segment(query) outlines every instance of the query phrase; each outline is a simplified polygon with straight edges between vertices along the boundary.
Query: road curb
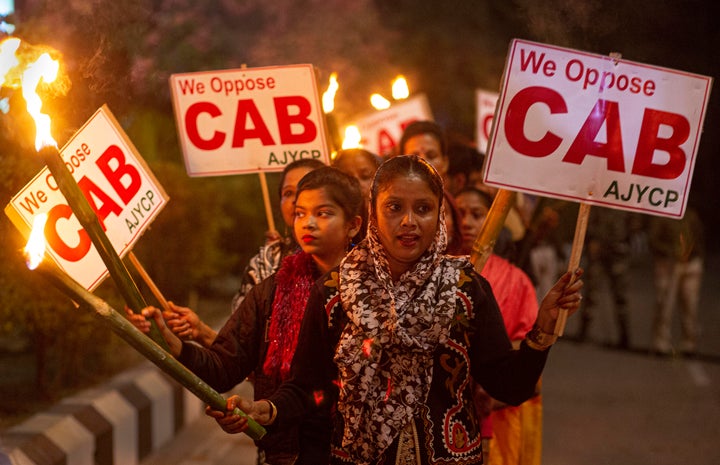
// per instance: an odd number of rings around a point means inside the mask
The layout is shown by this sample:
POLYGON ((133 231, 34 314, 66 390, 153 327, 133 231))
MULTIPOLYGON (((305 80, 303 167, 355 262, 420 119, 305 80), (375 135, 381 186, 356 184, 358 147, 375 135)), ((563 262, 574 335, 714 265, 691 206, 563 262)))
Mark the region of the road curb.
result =
POLYGON ((4 432, 0 437, 0 465, 134 465, 169 441, 185 426, 195 420, 202 414, 204 406, 200 400, 152 364, 147 362, 135 368, 122 372, 103 385, 64 399, 46 411, 35 415, 4 432))

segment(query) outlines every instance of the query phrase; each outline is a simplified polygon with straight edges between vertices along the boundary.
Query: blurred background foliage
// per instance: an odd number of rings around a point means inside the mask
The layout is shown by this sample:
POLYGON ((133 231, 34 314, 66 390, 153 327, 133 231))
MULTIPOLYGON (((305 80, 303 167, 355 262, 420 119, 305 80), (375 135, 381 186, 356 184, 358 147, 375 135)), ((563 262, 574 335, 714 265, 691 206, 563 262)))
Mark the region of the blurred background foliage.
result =
MULTIPOLYGON (((45 44, 62 53, 62 63, 70 79, 66 95, 46 95, 44 110, 53 116, 53 133, 62 146, 103 103, 108 105, 171 198, 134 251, 168 299, 185 305, 195 293, 228 299, 245 264, 261 244, 266 226, 258 179, 252 175, 190 179, 185 172, 176 132, 168 82, 171 73, 312 62, 317 67, 320 87, 324 88, 331 72, 338 72, 340 87, 335 103, 335 117, 340 124, 371 109, 367 97, 374 92, 389 94, 391 81, 398 74, 406 75, 412 92, 426 93, 437 121, 453 133, 474 138, 476 88, 498 90, 510 39, 521 38, 603 54, 619 52, 627 59, 716 77, 720 66, 714 52, 720 49, 720 16, 713 1, 527 0, 436 1, 426 0, 272 0, 210 0, 201 2, 186 0, 18 0, 16 13, 8 19, 18 27, 13 34, 32 44, 45 44)), ((69 388, 82 386, 136 358, 116 350, 120 342, 26 269, 21 253, 22 241, 9 221, 0 219, 0 342, 0 378, 7 379, 20 355, 32 355, 26 362, 46 400, 56 398, 69 388)), ((0 98, 9 98, 10 112, 0 115, 0 197, 4 206, 41 168, 32 148, 34 130, 19 92, 3 89, 0 98)), ((716 94, 708 110, 690 201, 697 203, 709 228, 717 222, 718 198, 712 174, 718 170, 718 108, 716 94)), ((119 309, 123 307, 111 283, 106 282, 96 291, 119 309)), ((0 396, 0 413, 9 413, 19 405, 11 398, 0 396)), ((277 175, 268 176, 273 205, 277 204, 277 175)), ((278 211, 275 224, 283 224, 278 211)))

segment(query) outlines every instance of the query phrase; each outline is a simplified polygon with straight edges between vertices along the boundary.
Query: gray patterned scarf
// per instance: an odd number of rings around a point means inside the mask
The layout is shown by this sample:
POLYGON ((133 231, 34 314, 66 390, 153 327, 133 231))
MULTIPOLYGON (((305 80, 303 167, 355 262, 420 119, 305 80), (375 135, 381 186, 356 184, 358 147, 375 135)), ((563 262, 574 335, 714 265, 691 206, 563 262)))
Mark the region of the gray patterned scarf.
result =
POLYGON ((448 239, 441 205, 439 226, 432 244, 415 265, 396 282, 392 281, 385 251, 380 243, 374 215, 370 219, 367 237, 349 253, 340 265, 339 286, 343 309, 349 317, 336 350, 335 361, 339 369, 340 395, 338 409, 344 420, 343 447, 359 463, 369 463, 380 455, 395 439, 416 413, 418 406, 426 402, 432 376, 433 355, 435 348, 446 340, 455 310, 455 300, 460 269, 466 260, 442 255, 448 239))

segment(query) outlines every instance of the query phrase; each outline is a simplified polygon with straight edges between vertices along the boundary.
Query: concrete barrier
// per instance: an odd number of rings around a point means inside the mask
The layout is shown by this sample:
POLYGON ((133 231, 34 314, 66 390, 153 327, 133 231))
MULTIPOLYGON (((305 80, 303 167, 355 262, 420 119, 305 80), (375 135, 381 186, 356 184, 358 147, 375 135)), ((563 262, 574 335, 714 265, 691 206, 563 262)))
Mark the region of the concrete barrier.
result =
POLYGON ((4 432, 0 437, 0 465, 137 465, 145 457, 169 441, 185 426, 203 414, 204 406, 200 400, 149 362, 145 362, 136 368, 121 373, 103 385, 64 399, 47 411, 37 414, 4 432))

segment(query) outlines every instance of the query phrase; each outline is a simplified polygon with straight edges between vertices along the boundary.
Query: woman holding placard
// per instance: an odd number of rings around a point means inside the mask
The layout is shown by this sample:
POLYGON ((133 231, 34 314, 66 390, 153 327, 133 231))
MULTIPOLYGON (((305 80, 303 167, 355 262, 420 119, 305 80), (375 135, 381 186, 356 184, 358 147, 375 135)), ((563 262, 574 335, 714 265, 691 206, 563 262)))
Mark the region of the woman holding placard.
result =
MULTIPOLYGON (((165 325, 160 310, 150 307, 144 310, 142 315, 128 314, 135 325, 144 330, 150 326, 146 318, 154 318, 169 346, 171 354, 214 388, 222 392, 228 391, 254 371, 255 399, 268 398, 288 376, 308 296, 316 280, 338 264, 350 246, 352 239, 360 230, 362 198, 357 180, 333 168, 325 167, 313 171, 304 176, 297 185, 297 197, 294 209, 294 232, 302 250, 285 257, 277 272, 251 289, 218 334, 209 348, 182 341, 165 325)), ((268 433, 258 444, 260 455, 270 464, 295 464, 305 434, 330 436, 330 420, 314 411, 297 424, 289 428, 268 427, 268 433)), ((306 447, 310 453, 314 453, 312 447, 306 447)))
MULTIPOLYGON (((480 276, 466 258, 443 255, 447 240, 443 211, 443 186, 441 178, 428 162, 416 156, 394 156, 377 170, 372 189, 367 237, 347 254, 338 268, 316 283, 308 300, 289 379, 266 401, 250 402, 233 395, 228 401, 228 408, 239 407, 262 424, 282 428, 290 427, 318 409, 335 413, 331 455, 305 456, 309 463, 393 464, 398 463, 482 463, 479 422, 473 405, 471 378, 480 383, 494 398, 516 405, 532 396, 546 360, 560 307, 574 313, 579 305, 582 280, 570 281, 582 272, 566 273, 543 299, 533 330, 528 333, 517 351, 513 349, 488 282, 480 276)), ((241 416, 216 412, 219 423, 229 432, 244 431, 247 420, 241 416)), ((316 452, 329 447, 322 432, 308 431, 302 447, 313 445, 316 452)))

